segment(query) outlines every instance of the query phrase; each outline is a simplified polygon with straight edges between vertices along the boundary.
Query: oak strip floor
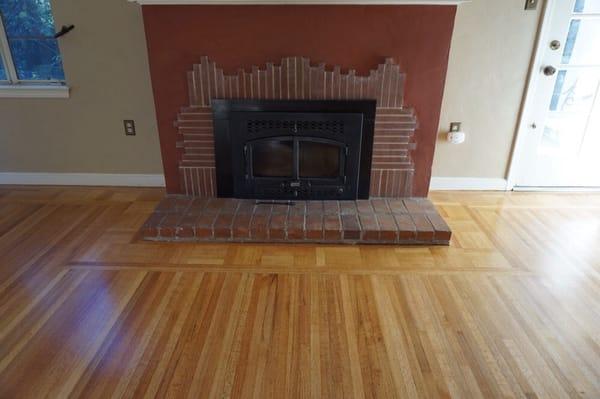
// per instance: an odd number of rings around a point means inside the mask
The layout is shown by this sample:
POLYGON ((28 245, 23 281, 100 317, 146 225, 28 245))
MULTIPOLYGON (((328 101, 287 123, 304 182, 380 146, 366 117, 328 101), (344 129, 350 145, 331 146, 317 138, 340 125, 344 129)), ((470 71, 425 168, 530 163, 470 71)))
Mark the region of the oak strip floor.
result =
POLYGON ((141 241, 136 232, 164 194, 158 189, 0 186, 0 398, 367 398, 600 398, 600 194, 434 192, 431 198, 454 232, 450 247, 152 243, 141 241))

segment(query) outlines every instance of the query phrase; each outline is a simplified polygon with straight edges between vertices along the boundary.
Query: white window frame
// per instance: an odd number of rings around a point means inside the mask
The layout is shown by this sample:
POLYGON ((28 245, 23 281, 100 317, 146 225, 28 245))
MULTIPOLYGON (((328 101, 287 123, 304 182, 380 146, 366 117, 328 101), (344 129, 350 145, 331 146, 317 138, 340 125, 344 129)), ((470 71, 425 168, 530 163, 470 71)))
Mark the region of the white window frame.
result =
POLYGON ((63 81, 55 80, 19 80, 12 56, 2 18, 0 16, 0 61, 4 67, 5 73, 8 80, 0 80, 0 98, 69 98, 69 88, 63 81))

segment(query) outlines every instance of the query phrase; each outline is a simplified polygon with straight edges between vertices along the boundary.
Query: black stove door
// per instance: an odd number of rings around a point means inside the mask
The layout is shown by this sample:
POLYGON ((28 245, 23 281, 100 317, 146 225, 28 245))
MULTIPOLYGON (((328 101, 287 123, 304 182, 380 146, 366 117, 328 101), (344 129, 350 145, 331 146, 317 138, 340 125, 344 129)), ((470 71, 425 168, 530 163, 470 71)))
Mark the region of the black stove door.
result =
POLYGON ((231 125, 233 186, 234 196, 241 198, 279 199, 354 199, 357 195, 361 144, 362 114, 334 113, 319 114, 315 113, 236 113, 231 125))

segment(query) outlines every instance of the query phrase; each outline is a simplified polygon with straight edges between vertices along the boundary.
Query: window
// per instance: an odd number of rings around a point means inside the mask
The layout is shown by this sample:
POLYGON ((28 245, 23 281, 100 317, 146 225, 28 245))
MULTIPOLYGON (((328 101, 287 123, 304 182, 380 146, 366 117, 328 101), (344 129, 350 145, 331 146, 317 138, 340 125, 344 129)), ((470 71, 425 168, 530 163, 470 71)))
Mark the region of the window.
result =
POLYGON ((57 41, 54 37, 54 21, 51 11, 50 0, 0 0, 0 91, 4 85, 12 87, 19 86, 60 85, 64 83, 65 78, 63 70, 61 57, 57 41))

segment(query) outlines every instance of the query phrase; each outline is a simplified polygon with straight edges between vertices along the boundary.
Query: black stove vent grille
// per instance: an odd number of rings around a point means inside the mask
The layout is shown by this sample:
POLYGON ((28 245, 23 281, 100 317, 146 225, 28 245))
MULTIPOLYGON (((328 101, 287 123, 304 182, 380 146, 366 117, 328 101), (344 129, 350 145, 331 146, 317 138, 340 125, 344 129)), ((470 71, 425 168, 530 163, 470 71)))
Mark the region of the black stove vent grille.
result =
POLYGON ((280 120, 258 119, 247 120, 247 133, 252 134, 259 134, 271 131, 288 132, 294 132, 309 131, 343 135, 344 131, 344 121, 338 120, 315 121, 305 120, 280 120))

